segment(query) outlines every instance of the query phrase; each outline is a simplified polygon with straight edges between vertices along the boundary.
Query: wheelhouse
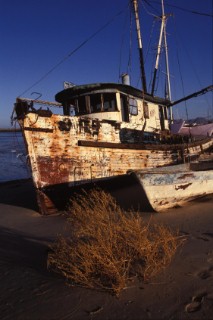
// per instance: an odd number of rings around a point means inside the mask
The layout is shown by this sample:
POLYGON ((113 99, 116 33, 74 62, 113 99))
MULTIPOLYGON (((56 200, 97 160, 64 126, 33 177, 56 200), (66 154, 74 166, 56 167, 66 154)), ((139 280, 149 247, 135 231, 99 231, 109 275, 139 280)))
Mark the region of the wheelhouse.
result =
POLYGON ((62 103, 63 107, 64 115, 69 116, 85 116, 102 120, 112 120, 125 123, 130 125, 141 126, 148 132, 152 132, 156 130, 169 130, 169 122, 167 109, 170 101, 149 95, 150 94, 143 94, 143 92, 129 85, 109 83, 101 83, 99 84, 95 84, 76 86, 66 89, 58 93, 55 97, 56 101, 62 103))

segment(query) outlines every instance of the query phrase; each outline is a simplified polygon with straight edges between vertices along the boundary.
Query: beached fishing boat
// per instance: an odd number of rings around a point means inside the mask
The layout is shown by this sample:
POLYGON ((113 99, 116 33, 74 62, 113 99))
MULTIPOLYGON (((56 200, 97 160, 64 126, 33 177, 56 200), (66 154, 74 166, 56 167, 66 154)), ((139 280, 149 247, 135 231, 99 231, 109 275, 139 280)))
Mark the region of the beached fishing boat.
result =
MULTIPOLYGON (((172 119, 171 107, 177 103, 171 100, 170 93, 169 72, 168 68, 167 86, 168 92, 165 98, 155 97, 154 92, 160 50, 158 50, 151 94, 147 90, 140 30, 137 0, 131 0, 135 16, 141 66, 141 79, 144 89, 140 90, 130 85, 128 75, 123 75, 123 83, 100 83, 72 86, 56 94, 55 98, 57 102, 50 102, 21 98, 17 98, 15 105, 15 118, 19 123, 24 136, 41 213, 48 214, 55 212, 55 198, 49 195, 53 189, 57 195, 57 190, 93 182, 100 181, 125 174, 130 170, 140 170, 144 168, 160 167, 182 163, 198 156, 213 146, 213 140, 208 137, 192 142, 176 135, 171 135, 170 126, 172 119), (63 115, 54 114, 49 108, 53 106, 63 109, 63 115)), ((162 44, 163 37, 165 45, 166 38, 165 23, 166 15, 162 12, 162 24, 158 49, 162 44)), ((186 100, 212 90, 212 85, 182 99, 186 100)))
POLYGON ((161 212, 171 208, 184 205, 190 201, 213 193, 213 158, 209 159, 207 158, 199 161, 161 168, 155 168, 144 171, 136 171, 131 174, 138 180, 142 187, 150 204, 155 211, 161 212))

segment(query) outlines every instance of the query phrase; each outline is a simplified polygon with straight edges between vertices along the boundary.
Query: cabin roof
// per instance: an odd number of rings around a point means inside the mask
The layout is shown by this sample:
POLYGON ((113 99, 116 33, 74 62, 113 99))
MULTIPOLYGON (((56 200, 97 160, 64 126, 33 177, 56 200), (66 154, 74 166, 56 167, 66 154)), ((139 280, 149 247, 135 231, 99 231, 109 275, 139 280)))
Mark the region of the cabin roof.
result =
POLYGON ((90 84, 74 86, 63 90, 59 92, 55 95, 55 100, 58 102, 62 103, 81 95, 86 94, 90 94, 98 90, 103 90, 108 89, 108 90, 112 89, 112 91, 117 90, 123 93, 131 95, 141 99, 144 97, 145 101, 159 104, 168 106, 171 102, 169 100, 158 97, 153 96, 149 94, 144 94, 143 91, 129 85, 113 83, 93 83, 95 84, 90 84))

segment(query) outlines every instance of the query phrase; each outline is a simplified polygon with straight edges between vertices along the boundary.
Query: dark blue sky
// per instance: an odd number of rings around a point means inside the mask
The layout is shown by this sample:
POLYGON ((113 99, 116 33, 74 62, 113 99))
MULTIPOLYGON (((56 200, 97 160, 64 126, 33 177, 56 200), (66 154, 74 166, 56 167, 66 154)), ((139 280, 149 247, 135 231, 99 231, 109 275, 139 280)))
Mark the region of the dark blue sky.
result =
MULTIPOLYGON (((140 87, 137 48, 137 43, 135 37, 135 26, 133 21, 132 28, 132 43, 130 39, 130 17, 128 5, 129 0, 111 0, 105 1, 93 0, 1 0, 0 21, 0 119, 0 127, 10 126, 10 117, 15 99, 24 92, 24 97, 36 97, 32 92, 42 92, 42 99, 54 101, 55 94, 63 88, 63 81, 68 81, 78 84, 98 82, 119 82, 119 73, 130 71, 132 85, 140 87), (51 72, 50 71, 64 58, 109 21, 112 22, 82 47, 51 72), (128 58, 131 57, 131 62, 128 69, 128 58), (116 16, 115 20, 110 20, 116 16), (43 77, 42 81, 38 82, 43 77)), ((165 0, 165 11, 172 14, 167 23, 170 69, 171 73, 172 99, 175 100, 211 84, 213 80, 213 26, 211 17, 191 13, 190 11, 212 14, 212 0, 165 0)), ((154 24, 152 16, 160 13, 160 0, 149 0, 150 6, 144 1, 140 0, 139 5, 144 49, 146 60, 145 66, 149 85, 152 72, 155 53, 156 40, 159 33, 159 23, 155 22, 152 43, 148 46, 151 31, 154 24)), ((212 115, 212 92, 189 101, 187 105, 189 117, 212 115)), ((174 116, 179 117, 185 117, 185 104, 181 104, 178 108, 174 107, 174 116)), ((163 79, 159 78, 158 91, 159 96, 164 87, 163 79)), ((162 61, 160 75, 164 76, 165 68, 162 61)))

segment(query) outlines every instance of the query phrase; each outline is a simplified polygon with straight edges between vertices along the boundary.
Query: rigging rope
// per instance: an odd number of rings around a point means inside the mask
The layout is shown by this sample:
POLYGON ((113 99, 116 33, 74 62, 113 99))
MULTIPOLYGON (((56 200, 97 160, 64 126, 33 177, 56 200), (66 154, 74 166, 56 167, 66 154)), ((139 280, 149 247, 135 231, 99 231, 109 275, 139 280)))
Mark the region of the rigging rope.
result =
POLYGON ((95 32, 92 34, 78 46, 73 50, 70 52, 62 59, 47 72, 38 80, 29 87, 18 96, 19 97, 23 95, 28 91, 34 87, 42 81, 48 76, 63 63, 68 59, 76 52, 86 44, 98 34, 101 32, 112 23, 115 19, 116 18, 122 14, 123 14, 124 10, 122 10, 115 15, 107 22, 102 26, 95 32))
POLYGON ((145 60, 144 58, 145 63, 148 56, 150 48, 151 43, 153 36, 155 26, 156 22, 156 19, 153 19, 151 30, 148 43, 147 48, 145 55, 145 60))
MULTIPOLYGON (((155 17, 153 20, 150 34, 147 48, 144 61, 145 61, 145 64, 147 59, 150 51, 151 43, 153 38, 154 30, 156 23, 157 19, 155 17)), ((152 53, 152 59, 151 66, 152 66, 151 70, 155 70, 154 69, 155 61, 155 52, 154 55, 152 53)), ((151 90, 152 78, 153 78, 152 75, 153 71, 152 71, 150 77, 149 87, 149 91, 151 90)))
MULTIPOLYGON (((199 76, 196 69, 195 65, 194 65, 192 57, 190 55, 189 51, 188 51, 186 46, 184 44, 182 40, 182 46, 185 51, 186 54, 190 63, 196 79, 200 87, 203 87, 203 84, 202 84, 199 76)), ((177 32, 176 21, 174 16, 173 16, 175 35, 176 44, 177 48, 178 48, 177 32)), ((204 98, 207 104, 209 111, 211 108, 210 104, 206 96, 204 96, 204 98)), ((180 68, 180 66, 179 57, 178 58, 178 62, 180 68)), ((181 39, 180 35, 179 38, 180 39, 181 39)), ((188 115, 188 110, 187 113, 188 115)), ((176 50, 178 51, 178 49, 176 50)), ((181 76, 182 78, 182 75, 181 76)), ((186 104, 186 101, 185 102, 186 104)))
MULTIPOLYGON (((118 82, 120 82, 121 74, 122 54, 123 50, 124 40, 126 38, 125 27, 125 26, 127 22, 127 15, 126 13, 123 29, 123 33, 121 43, 120 53, 119 62, 119 71, 118 78, 118 82)), ((129 2, 128 7, 128 9, 131 4, 131 2, 129 2)), ((131 11, 130 9, 130 13, 131 15, 131 11)))
POLYGON ((132 10, 130 10, 130 36, 129 49, 129 53, 128 66, 127 71, 128 69, 128 73, 130 76, 131 78, 132 74, 131 76, 132 70, 132 10))
POLYGON ((147 10, 146 5, 145 7, 144 1, 140 0, 140 2, 142 5, 147 14, 155 17, 159 17, 158 16, 160 14, 158 10, 151 5, 147 0, 145 0, 146 4, 150 6, 150 7, 156 11, 157 11, 157 13, 158 15, 156 16, 156 14, 154 14, 147 10))
MULTIPOLYGON (((212 14, 201 12, 196 11, 188 9, 174 5, 172 5, 167 2, 165 2, 165 6, 166 5, 170 7, 173 7, 183 11, 198 15, 209 17, 211 17, 212 19, 213 15, 213 14, 212 14)), ((160 5, 159 1, 151 0, 145 0, 147 1, 145 2, 150 1, 159 5, 160 5)))
MULTIPOLYGON (((176 46, 177 47, 176 51, 177 55, 177 59, 178 67, 180 75, 182 89, 183 95, 184 97, 185 95, 184 85, 181 69, 179 55, 178 45, 177 34, 177 30, 175 21, 174 16, 173 16, 175 36, 176 46)), ((185 103, 185 107, 187 122, 189 119, 188 112, 187 103, 185 100, 184 105, 185 103)))

